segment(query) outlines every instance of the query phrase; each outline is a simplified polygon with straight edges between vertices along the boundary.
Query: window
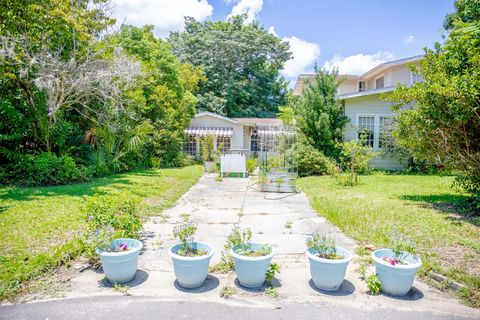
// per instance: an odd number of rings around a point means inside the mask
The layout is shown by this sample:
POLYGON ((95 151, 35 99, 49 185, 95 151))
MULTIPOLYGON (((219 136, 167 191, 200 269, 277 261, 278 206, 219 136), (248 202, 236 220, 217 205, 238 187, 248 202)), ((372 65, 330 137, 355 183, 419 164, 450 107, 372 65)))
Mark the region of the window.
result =
POLYGON ((376 89, 379 89, 384 88, 384 76, 380 77, 375 80, 376 85, 376 89))
POLYGON ((360 116, 358 119, 358 128, 359 126, 358 135, 358 139, 364 141, 365 145, 370 145, 373 149, 374 145, 374 141, 375 123, 375 117, 373 116, 360 116))
POLYGON ((256 152, 260 151, 259 144, 259 136, 256 134, 252 134, 254 135, 251 135, 250 147, 250 151, 255 152, 256 152))
POLYGON ((227 151, 231 149, 231 138, 229 137, 225 137, 217 136, 217 149, 221 151, 219 152, 225 153, 223 152, 227 151))
POLYGON ((358 92, 362 92, 366 91, 366 82, 364 81, 359 81, 358 84, 358 92))
POLYGON ((191 135, 189 135, 184 145, 184 153, 191 156, 196 157, 197 155, 197 141, 195 136, 191 135))
POLYGON ((379 116, 379 136, 378 147, 381 148, 388 146, 390 140, 392 129, 392 122, 393 124, 391 117, 381 116, 379 116))
POLYGON ((411 84, 414 84, 418 82, 423 82, 424 80, 420 74, 411 73, 411 84))

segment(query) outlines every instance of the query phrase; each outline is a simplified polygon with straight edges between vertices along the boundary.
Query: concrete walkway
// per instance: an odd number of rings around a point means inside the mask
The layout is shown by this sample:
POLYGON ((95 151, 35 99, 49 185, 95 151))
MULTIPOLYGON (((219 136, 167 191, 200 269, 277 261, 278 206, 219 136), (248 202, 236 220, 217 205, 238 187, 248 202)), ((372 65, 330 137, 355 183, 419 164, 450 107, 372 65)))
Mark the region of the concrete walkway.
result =
MULTIPOLYGON (((473 318, 480 317, 480 311, 462 305, 455 299, 448 295, 417 281, 409 295, 403 298, 395 298, 383 295, 371 296, 357 271, 358 266, 355 262, 350 264, 344 284, 337 292, 331 293, 316 290, 310 279, 308 260, 305 255, 305 237, 315 231, 333 236, 339 245, 354 250, 356 244, 314 211, 303 193, 291 194, 262 193, 257 190, 253 179, 230 178, 215 182, 214 175, 207 174, 180 199, 175 206, 163 212, 162 216, 153 218, 145 225, 146 235, 144 252, 140 256, 140 269, 132 282, 128 283, 128 295, 150 297, 164 301, 204 302, 229 305, 233 307, 243 306, 275 309, 283 306, 295 304, 317 304, 328 305, 330 309, 335 307, 362 310, 362 312, 374 312, 397 310, 403 314, 438 316, 444 317, 473 318), (212 245, 216 251, 211 264, 219 262, 226 236, 237 223, 243 228, 250 228, 253 233, 253 241, 274 244, 276 248, 275 262, 279 263, 281 271, 273 285, 278 288, 279 295, 277 299, 266 296, 262 289, 256 290, 248 290, 239 286, 234 273, 209 275, 204 286, 193 290, 186 290, 176 284, 171 261, 166 251, 175 241, 172 235, 173 226, 185 214, 190 215, 191 219, 198 223, 197 241, 206 242, 212 245), (226 300, 220 297, 220 292, 223 285, 236 286, 238 292, 230 299, 226 300)), ((75 275, 67 284, 63 296, 69 298, 100 296, 123 295, 119 291, 112 288, 101 273, 89 269, 75 275)))

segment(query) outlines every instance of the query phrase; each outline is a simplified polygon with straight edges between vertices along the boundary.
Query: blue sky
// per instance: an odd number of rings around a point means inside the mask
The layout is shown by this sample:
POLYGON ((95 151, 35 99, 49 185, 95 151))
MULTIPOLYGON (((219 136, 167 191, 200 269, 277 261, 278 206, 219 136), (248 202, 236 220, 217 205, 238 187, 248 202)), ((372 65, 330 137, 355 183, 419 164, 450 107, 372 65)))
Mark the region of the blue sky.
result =
POLYGON ((293 81, 299 73, 311 72, 315 62, 321 66, 329 68, 336 67, 342 73, 359 74, 382 62, 422 54, 424 47, 432 47, 435 41, 441 41, 443 17, 448 13, 453 11, 453 0, 362 0, 255 0, 113 0, 113 13, 118 20, 137 25, 150 24, 155 25, 156 34, 160 37, 166 37, 170 31, 181 30, 183 26, 183 16, 190 15, 199 20, 225 20, 231 13, 246 13, 284 40, 289 41, 294 57, 285 67, 282 74, 293 81))

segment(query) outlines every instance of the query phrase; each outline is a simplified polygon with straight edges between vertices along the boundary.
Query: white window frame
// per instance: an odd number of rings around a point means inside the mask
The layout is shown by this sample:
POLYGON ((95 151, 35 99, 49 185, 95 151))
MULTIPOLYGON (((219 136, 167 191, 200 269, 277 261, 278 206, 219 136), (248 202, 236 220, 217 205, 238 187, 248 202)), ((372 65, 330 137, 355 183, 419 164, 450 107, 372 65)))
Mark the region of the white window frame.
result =
POLYGON ((379 150, 384 149, 379 147, 380 124, 380 117, 394 117, 394 114, 390 114, 368 113, 357 113, 356 112, 355 117, 356 135, 355 140, 358 141, 359 119, 361 117, 374 117, 374 134, 373 149, 375 150, 379 150))
POLYGON ((380 89, 378 88, 377 87, 377 81, 378 79, 383 77, 384 79, 384 84, 383 88, 379 88, 382 89, 386 87, 385 78, 385 74, 381 74, 381 75, 375 78, 374 79, 374 83, 375 89, 380 89))
POLYGON ((357 92, 364 92, 368 90, 368 81, 366 80, 357 80, 357 92), (360 82, 364 82, 365 86, 365 90, 364 91, 360 91, 360 82))
MULTIPOLYGON (((414 76, 414 74, 411 70, 410 72, 410 85, 413 85, 414 84, 413 80, 414 76)), ((419 76, 422 80, 416 82, 414 83, 423 82, 423 77, 422 79, 421 75, 416 75, 419 76)))

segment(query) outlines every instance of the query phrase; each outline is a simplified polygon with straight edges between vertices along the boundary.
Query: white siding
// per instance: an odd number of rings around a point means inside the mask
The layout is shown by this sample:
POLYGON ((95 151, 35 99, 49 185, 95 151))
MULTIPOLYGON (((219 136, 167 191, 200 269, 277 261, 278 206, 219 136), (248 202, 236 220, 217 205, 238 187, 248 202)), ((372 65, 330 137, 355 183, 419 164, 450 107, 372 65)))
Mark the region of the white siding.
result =
MULTIPOLYGON (((357 133, 356 122, 359 115, 394 115, 390 107, 391 103, 381 100, 379 95, 371 95, 367 96, 350 99, 345 100, 345 115, 349 118, 350 122, 347 127, 345 138, 347 141, 357 139, 357 133)), ((405 165, 403 162, 397 159, 383 155, 372 160, 372 165, 377 168, 392 170, 399 170, 404 169, 405 165)))
POLYGON ((226 127, 233 128, 233 132, 231 140, 231 149, 244 149, 243 143, 244 141, 244 132, 242 124, 238 124, 231 122, 209 115, 202 115, 191 120, 190 125, 192 127, 226 127))
POLYGON ((399 66, 396 66, 391 68, 392 72, 392 81, 391 86, 399 84, 397 83, 405 84, 409 85, 411 81, 411 73, 409 68, 408 65, 403 65, 399 66))
POLYGON ((348 79, 350 80, 344 80, 340 85, 337 90, 337 94, 339 95, 351 93, 354 93, 358 91, 358 85, 357 80, 352 80, 348 79))

